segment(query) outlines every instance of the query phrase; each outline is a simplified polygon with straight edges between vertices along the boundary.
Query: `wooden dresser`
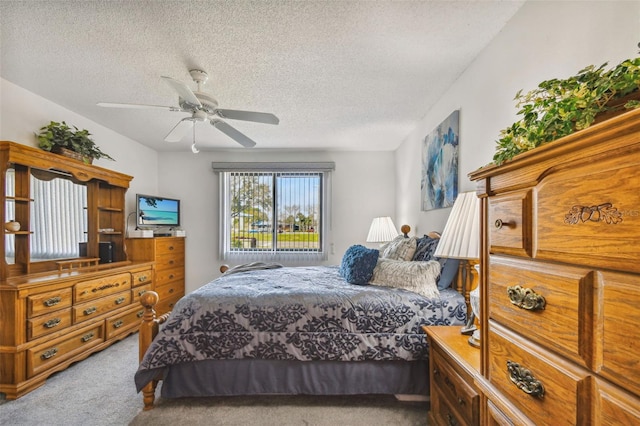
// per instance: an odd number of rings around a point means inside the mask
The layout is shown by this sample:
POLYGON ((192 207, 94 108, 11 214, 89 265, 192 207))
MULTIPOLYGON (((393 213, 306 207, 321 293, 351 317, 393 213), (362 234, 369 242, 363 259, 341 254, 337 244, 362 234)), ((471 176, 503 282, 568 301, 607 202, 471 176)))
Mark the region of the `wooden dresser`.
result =
POLYGON ((155 261, 155 268, 154 291, 158 293, 160 300, 155 309, 158 316, 171 311, 176 302, 185 294, 185 237, 159 237, 155 238, 136 238, 126 239, 129 258, 135 261, 155 261))
POLYGON ((500 166, 488 166, 470 174, 471 179, 478 181, 478 193, 481 198, 482 248, 481 271, 482 334, 481 355, 481 375, 475 380, 481 392, 481 424, 596 425, 605 424, 640 425, 640 329, 637 324, 640 313, 640 109, 624 114, 523 154, 500 166))
POLYGON ((480 355, 479 349, 468 344, 469 336, 460 334, 460 327, 444 326, 422 326, 427 335, 429 344, 430 380, 430 402, 429 425, 479 425, 479 394, 474 382, 479 373, 480 355))
POLYGON ((0 391, 8 399, 15 399, 45 383, 47 377, 138 330, 143 310, 138 301, 141 294, 153 288, 153 261, 132 262, 127 258, 124 244, 125 226, 125 194, 132 177, 18 143, 3 141, 0 145, 0 184, 3 207, 0 211, 0 225, 13 218, 21 224, 18 230, 0 227, 3 242, 0 246, 0 391), (76 233, 83 235, 80 241, 66 244, 76 233), (84 194, 77 203, 73 203, 71 194, 84 194), (66 184, 64 191, 54 189, 61 183, 66 184), (50 244, 42 244, 45 238, 51 239, 50 244))

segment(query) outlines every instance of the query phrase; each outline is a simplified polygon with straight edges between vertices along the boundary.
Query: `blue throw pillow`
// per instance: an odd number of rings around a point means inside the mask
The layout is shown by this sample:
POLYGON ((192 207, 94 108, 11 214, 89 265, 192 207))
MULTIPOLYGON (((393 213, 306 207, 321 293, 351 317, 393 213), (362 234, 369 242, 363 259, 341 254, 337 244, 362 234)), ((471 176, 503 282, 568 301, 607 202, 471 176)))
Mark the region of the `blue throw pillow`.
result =
POLYGON ((441 266, 441 272, 437 282, 437 286, 440 291, 450 287, 458 271, 460 260, 456 259, 438 258, 434 256, 435 251, 438 245, 439 239, 425 235, 417 240, 417 248, 413 258, 414 261, 424 261, 435 260, 439 262, 441 266))
POLYGON ((339 271, 341 276, 348 282, 352 284, 367 285, 373 275, 373 271, 377 263, 379 255, 379 250, 367 248, 361 245, 355 245, 348 248, 343 257, 339 271))
POLYGON ((445 261, 445 263, 441 270, 440 276, 437 281, 437 286, 439 290, 443 290, 450 287, 454 279, 457 275, 460 259, 451 259, 436 258, 442 265, 442 261, 445 261))

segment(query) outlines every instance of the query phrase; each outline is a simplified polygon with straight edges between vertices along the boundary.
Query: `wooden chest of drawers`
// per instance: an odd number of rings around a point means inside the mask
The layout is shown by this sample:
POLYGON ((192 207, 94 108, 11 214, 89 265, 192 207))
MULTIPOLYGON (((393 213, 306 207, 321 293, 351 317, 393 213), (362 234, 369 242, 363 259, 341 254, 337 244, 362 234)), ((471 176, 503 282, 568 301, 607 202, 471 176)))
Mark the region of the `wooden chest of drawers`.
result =
POLYGON ((0 392, 4 393, 7 399, 15 399, 44 384, 48 376, 138 330, 143 310, 140 305, 132 303, 137 293, 148 284, 132 279, 141 275, 152 277, 152 262, 136 262, 109 269, 26 275, 21 277, 0 282, 0 392))
POLYGON ((636 324, 640 309, 640 111, 632 111, 516 157, 502 166, 489 166, 470 174, 471 180, 477 180, 481 206, 483 242, 481 265, 482 330, 481 375, 477 381, 482 394, 481 415, 483 424, 549 424, 555 425, 640 424, 640 329, 636 324))
POLYGON ((478 349, 468 344, 468 336, 462 335, 459 327, 443 326, 423 326, 423 330, 427 333, 429 345, 430 393, 431 405, 429 415, 429 425, 479 425, 479 415, 480 399, 478 391, 474 384, 475 378, 479 373, 480 353, 478 349))
POLYGON ((160 300, 155 309, 158 316, 170 311, 178 300, 185 294, 185 237, 159 237, 157 238, 136 238, 127 240, 128 254, 134 260, 155 261, 154 284, 153 290, 157 292, 160 300))

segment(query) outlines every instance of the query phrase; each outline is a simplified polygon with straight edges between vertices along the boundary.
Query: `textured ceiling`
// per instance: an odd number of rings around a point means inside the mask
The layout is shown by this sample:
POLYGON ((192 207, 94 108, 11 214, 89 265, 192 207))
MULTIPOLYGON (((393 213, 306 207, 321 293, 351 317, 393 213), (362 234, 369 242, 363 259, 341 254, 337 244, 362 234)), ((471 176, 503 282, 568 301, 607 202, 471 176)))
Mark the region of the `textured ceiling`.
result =
MULTIPOLYGON (((394 150, 430 108, 524 3, 522 1, 93 1, 4 1, 0 1, 1 47, 1 76, 9 81, 159 151, 188 151, 192 137, 191 131, 180 143, 164 143, 163 138, 186 113, 161 110, 100 108, 95 104, 99 101, 177 106, 177 95, 159 76, 170 76, 195 88, 187 70, 195 68, 207 71, 209 80, 202 90, 213 94, 221 108, 271 112, 280 118, 279 126, 228 120, 230 124, 257 142, 257 148, 371 150, 394 150)), ((243 148, 207 123, 198 123, 196 133, 197 144, 203 150, 243 148)))

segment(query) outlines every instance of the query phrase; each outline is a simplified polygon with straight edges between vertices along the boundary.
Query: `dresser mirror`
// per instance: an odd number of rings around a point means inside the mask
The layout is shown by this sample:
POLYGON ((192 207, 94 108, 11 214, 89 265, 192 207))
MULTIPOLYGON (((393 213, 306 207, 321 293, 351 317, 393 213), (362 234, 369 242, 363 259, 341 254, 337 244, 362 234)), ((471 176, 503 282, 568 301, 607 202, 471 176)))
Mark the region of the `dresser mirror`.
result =
MULTIPOLYGON (((80 256, 80 243, 86 241, 87 219, 87 187, 85 183, 78 181, 67 173, 41 169, 31 168, 29 180, 30 193, 29 198, 30 237, 29 252, 31 262, 47 261, 61 259, 76 258, 80 256)), ((5 204, 5 217, 8 221, 16 218, 16 204, 20 202, 16 196, 16 174, 14 168, 9 168, 6 173, 5 189, 8 200, 5 204)), ((5 259, 8 264, 14 264, 16 246, 15 242, 17 234, 7 233, 5 240, 5 259)), ((27 231, 23 226, 22 231, 27 231)))

